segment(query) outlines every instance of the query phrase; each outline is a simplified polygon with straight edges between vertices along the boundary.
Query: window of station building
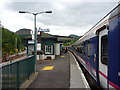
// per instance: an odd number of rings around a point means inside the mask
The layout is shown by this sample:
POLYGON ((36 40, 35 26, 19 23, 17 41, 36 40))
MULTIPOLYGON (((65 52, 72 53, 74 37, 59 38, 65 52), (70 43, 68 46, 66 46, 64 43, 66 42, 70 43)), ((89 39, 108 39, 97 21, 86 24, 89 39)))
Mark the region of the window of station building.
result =
POLYGON ((109 36, 105 35, 101 37, 101 60, 102 64, 103 64, 107 65, 108 63, 108 37, 109 36))
POLYGON ((53 54, 53 45, 45 45, 45 54, 53 54))
POLYGON ((90 56, 90 40, 88 40, 88 42, 87 46, 88 44, 87 48, 88 54, 87 52, 89 58, 90 56))

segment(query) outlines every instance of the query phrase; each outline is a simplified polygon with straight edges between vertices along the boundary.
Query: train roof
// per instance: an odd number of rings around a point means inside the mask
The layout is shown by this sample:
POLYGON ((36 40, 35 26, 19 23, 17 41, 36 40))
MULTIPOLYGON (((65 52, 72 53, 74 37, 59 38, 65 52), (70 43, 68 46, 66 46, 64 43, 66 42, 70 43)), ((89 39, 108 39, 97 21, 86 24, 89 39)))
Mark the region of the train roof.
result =
POLYGON ((110 15, 109 19, 113 18, 114 17, 119 14, 120 14, 120 3, 119 1, 118 6, 116 6, 116 7, 112 12, 110 15))
POLYGON ((93 37, 97 36, 97 31, 101 30, 99 29, 107 28, 109 23, 108 24, 109 19, 110 19, 119 14, 120 14, 120 3, 112 10, 99 21, 87 32, 78 40, 72 45, 76 45, 80 43, 93 37))

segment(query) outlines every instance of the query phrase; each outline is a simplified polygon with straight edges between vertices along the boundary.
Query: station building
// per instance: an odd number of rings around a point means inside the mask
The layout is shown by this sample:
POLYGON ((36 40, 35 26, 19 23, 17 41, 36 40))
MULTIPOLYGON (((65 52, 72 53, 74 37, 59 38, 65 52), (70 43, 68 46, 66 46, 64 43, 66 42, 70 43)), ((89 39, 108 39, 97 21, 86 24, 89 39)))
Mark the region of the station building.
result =
MULTIPOLYGON (((37 39, 37 60, 55 59, 56 56, 61 54, 61 50, 62 42, 58 40, 58 38, 53 35, 52 35, 42 32, 40 36, 40 34, 38 34, 37 39)), ((34 36, 32 32, 30 31, 32 30, 26 29, 22 29, 18 31, 17 30, 17 35, 18 33, 21 37, 22 36, 23 39, 27 41, 24 41, 28 43, 26 45, 27 49, 27 54, 29 55, 33 55, 34 53, 34 39, 33 41, 34 37, 34 36)))

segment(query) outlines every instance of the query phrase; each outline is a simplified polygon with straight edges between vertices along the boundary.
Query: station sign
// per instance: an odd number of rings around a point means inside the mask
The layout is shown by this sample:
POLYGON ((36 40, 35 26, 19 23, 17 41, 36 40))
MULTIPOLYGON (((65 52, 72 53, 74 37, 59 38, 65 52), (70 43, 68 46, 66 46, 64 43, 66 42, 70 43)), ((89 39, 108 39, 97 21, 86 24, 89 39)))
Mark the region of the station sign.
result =
POLYGON ((34 40, 30 40, 29 39, 28 44, 34 44, 34 40))
POLYGON ((38 31, 39 32, 49 32, 51 30, 47 29, 43 29, 39 28, 38 31))

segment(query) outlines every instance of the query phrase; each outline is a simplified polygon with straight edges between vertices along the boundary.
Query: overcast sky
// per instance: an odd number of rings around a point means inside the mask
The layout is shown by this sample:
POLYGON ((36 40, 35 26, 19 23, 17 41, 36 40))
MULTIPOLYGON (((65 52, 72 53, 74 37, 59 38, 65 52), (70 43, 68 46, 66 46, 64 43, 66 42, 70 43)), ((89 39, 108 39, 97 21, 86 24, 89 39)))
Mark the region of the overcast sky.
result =
POLYGON ((48 33, 55 35, 62 35, 66 36, 71 34, 82 35, 86 32, 94 25, 104 16, 117 5, 119 0, 106 0, 106 3, 105 0, 96 0, 97 2, 89 0, 83 2, 82 0, 70 0, 72 1, 66 0, 59 1, 57 0, 44 0, 44 3, 43 1, 33 0, 26 1, 20 0, 22 1, 16 0, 0 0, 0 20, 2 25, 6 28, 14 32, 18 31, 20 29, 25 28, 34 30, 34 18, 32 14, 22 14, 18 12, 21 11, 40 12, 50 10, 54 13, 48 14, 50 13, 46 13, 37 15, 37 28, 39 28, 39 27, 43 29, 45 28, 49 28, 50 30, 50 32, 48 33))

